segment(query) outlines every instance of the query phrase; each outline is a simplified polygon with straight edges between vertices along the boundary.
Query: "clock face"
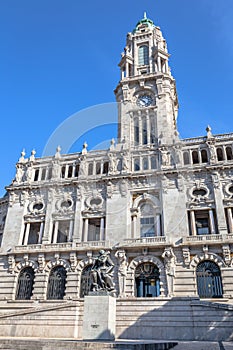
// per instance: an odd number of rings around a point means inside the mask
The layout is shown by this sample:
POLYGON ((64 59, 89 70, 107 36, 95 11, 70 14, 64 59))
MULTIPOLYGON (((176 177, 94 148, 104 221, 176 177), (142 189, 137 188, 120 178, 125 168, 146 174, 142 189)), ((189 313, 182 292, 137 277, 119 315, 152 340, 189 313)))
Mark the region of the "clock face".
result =
POLYGON ((151 96, 149 95, 142 95, 138 97, 137 101, 137 105, 140 107, 146 107, 150 106, 153 102, 153 100, 151 96))

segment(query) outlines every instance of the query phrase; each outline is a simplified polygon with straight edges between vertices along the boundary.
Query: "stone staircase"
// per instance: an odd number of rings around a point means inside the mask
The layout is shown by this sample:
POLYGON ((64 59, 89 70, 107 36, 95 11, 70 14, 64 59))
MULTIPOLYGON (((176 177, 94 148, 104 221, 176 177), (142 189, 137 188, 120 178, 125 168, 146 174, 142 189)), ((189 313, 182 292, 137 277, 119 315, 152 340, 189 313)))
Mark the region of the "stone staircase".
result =
POLYGON ((0 338, 0 349, 3 350, 67 350, 109 350, 113 349, 124 350, 166 350, 173 349, 177 343, 173 342, 168 342, 150 343, 144 344, 140 343, 122 342, 117 343, 115 342, 90 342, 70 340, 48 339, 36 339, 4 338, 0 338))

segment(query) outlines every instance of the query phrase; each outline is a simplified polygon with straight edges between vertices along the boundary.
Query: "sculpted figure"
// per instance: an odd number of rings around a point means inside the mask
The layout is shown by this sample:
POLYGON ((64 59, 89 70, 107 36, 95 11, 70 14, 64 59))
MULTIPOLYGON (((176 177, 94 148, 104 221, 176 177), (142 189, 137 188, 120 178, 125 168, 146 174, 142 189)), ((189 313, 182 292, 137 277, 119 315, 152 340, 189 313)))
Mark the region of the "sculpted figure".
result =
POLYGON ((15 179, 16 183, 18 183, 22 182, 23 177, 24 173, 22 166, 19 164, 17 164, 16 167, 17 171, 16 169, 16 174, 15 179))
POLYGON ((126 151, 123 155, 122 160, 122 170, 124 171, 128 171, 129 169, 129 160, 127 152, 126 151))
POLYGON ((85 159, 87 158, 84 156, 81 161, 80 164, 79 172, 79 176, 87 176, 87 165, 85 159))
POLYGON ((52 172, 52 178, 56 179, 60 177, 60 166, 58 161, 54 161, 53 163, 52 172))
POLYGON ((26 179, 28 182, 32 181, 33 175, 33 168, 29 165, 28 165, 26 173, 26 179))
POLYGON ((117 161, 115 157, 111 152, 109 155, 109 174, 112 174, 116 172, 117 161))
POLYGON ((162 147, 161 150, 161 158, 162 166, 169 166, 170 164, 170 159, 167 149, 164 147, 162 147))
POLYGON ((104 250, 100 250, 98 256, 95 260, 93 265, 91 269, 91 278, 92 280, 91 291, 100 291, 98 290, 113 291, 114 287, 112 279, 111 274, 114 268, 114 265, 109 255, 111 253, 104 250))
POLYGON ((127 270, 128 264, 126 255, 124 250, 118 250, 115 255, 117 258, 119 262, 118 272, 119 290, 119 296, 121 297, 125 297, 125 286, 126 282, 127 270))
POLYGON ((174 292, 174 279, 175 275, 176 259, 173 251, 172 248, 166 248, 162 256, 164 259, 165 266, 167 278, 168 290, 168 294, 169 296, 173 296, 174 292))

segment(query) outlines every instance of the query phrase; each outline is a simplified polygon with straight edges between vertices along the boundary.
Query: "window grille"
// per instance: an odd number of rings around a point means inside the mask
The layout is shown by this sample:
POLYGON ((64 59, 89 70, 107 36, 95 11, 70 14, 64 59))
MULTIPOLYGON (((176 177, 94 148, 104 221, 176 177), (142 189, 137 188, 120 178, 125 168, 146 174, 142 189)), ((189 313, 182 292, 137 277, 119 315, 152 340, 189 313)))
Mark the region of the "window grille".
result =
POLYGON ((214 262, 210 261, 204 261, 198 265, 196 270, 197 286, 198 294, 200 298, 221 298, 223 295, 222 281, 220 269, 219 268, 214 262))
POLYGON ((61 266, 59 266, 52 269, 52 270, 49 277, 48 286, 47 299, 63 299, 65 294, 66 284, 67 274, 65 268, 61 266))
POLYGON ((21 271, 19 275, 18 280, 16 295, 16 299, 19 300, 28 300, 31 298, 33 291, 34 278, 35 276, 34 271, 31 267, 27 267, 21 271))

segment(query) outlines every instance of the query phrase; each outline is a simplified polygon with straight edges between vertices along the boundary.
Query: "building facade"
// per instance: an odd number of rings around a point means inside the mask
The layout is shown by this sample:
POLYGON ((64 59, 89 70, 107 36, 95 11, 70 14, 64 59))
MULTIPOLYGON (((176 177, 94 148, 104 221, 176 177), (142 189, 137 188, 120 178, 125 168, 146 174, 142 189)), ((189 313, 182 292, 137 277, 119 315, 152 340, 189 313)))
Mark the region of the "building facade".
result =
POLYGON ((42 310, 70 306, 74 301, 78 311, 84 297, 90 290, 90 269, 100 249, 108 251, 115 266, 113 272, 114 294, 121 305, 131 302, 135 311, 143 300, 145 306, 151 299, 156 303, 177 299, 207 300, 211 303, 231 304, 233 296, 233 151, 233 134, 213 135, 208 125, 205 136, 186 139, 180 139, 177 127, 178 101, 175 80, 171 73, 167 45, 160 29, 145 15, 132 32, 127 34, 126 45, 119 64, 121 75, 115 94, 118 105, 118 144, 113 139, 108 150, 89 151, 85 143, 82 152, 73 154, 62 154, 59 146, 53 157, 36 158, 34 150, 28 159, 23 151, 16 167, 16 176, 12 183, 6 187, 7 195, 0 200, 0 225, 1 243, 0 266, 0 306, 5 311, 11 304, 12 317, 18 317, 20 312, 30 312, 41 305, 42 310))

